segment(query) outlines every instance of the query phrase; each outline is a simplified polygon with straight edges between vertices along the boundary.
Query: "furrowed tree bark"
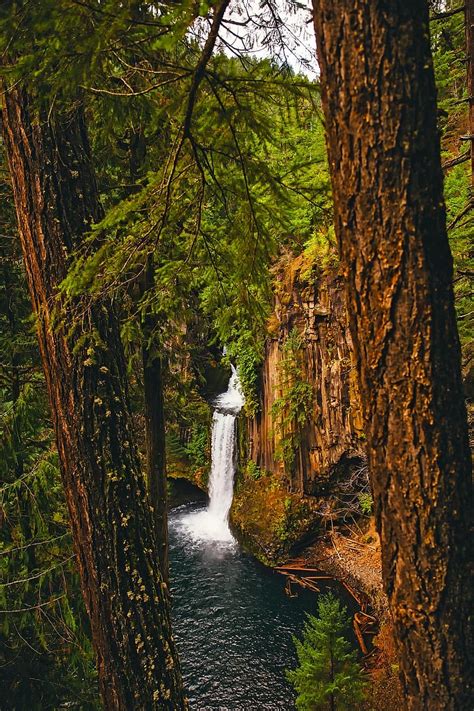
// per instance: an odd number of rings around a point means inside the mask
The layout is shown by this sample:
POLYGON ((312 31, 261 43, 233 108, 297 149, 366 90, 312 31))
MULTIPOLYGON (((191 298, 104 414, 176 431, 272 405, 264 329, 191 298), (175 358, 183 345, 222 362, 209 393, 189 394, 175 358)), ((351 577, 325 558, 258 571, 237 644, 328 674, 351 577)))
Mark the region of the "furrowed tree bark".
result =
POLYGON ((335 210, 335 223, 346 282, 350 328, 356 353, 378 530, 381 534, 384 582, 391 608, 399 652, 401 676, 409 710, 468 710, 473 701, 472 584, 469 568, 469 534, 472 517, 471 468, 452 287, 452 260, 447 240, 439 141, 436 125, 436 94, 429 40, 427 3, 420 0, 405 2, 375 0, 314 0, 313 4, 335 210))
MULTIPOLYGON (((142 352, 144 387, 146 455, 147 464, 146 473, 148 490, 153 510, 157 539, 157 550, 163 579, 168 583, 169 573, 168 550, 167 493, 166 458, 165 425, 163 389, 163 367, 161 355, 156 344, 158 321, 157 317, 147 308, 142 320, 142 352)), ((154 288, 153 258, 149 255, 144 280, 144 294, 154 288)))
POLYGON ((65 301, 57 288, 66 275, 68 258, 92 223, 102 218, 83 117, 78 107, 67 117, 49 121, 30 110, 25 93, 17 87, 6 90, 2 114, 4 139, 8 155, 26 273, 37 322, 39 344, 49 394, 64 485, 87 610, 90 618, 104 708, 125 711, 136 709, 186 709, 179 664, 171 632, 168 593, 154 555, 155 543, 153 524, 131 425, 123 350, 113 304, 105 300, 93 303, 87 298, 65 301))
MULTIPOLYGON (((157 335, 159 328, 159 319, 147 304, 143 313, 141 325, 144 392, 145 443, 146 457, 146 482, 152 508, 156 534, 157 552, 163 580, 168 584, 169 576, 167 495, 166 450, 164 402, 163 393, 163 360, 158 350, 157 335)), ((130 194, 138 189, 140 175, 143 169, 146 152, 146 139, 142 128, 130 131, 129 144, 129 160, 131 189, 130 194)), ((149 253, 140 286, 141 298, 145 297, 155 288, 153 255, 149 253)))

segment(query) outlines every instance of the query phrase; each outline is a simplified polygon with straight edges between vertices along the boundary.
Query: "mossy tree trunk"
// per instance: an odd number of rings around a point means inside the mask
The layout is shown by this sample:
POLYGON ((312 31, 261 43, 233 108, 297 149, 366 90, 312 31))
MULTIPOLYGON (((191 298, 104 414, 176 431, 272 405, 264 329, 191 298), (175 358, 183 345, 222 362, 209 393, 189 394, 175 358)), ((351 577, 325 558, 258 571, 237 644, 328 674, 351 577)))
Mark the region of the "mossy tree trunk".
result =
POLYGON ((154 528, 131 425, 123 350, 113 304, 108 299, 93 303, 86 297, 66 302, 58 293, 58 286, 66 275, 69 256, 81 243, 85 231, 102 217, 83 117, 79 107, 60 118, 44 117, 31 110, 24 92, 16 86, 4 94, 3 133, 9 161, 24 262, 37 325, 39 345, 47 383, 63 479, 86 606, 90 617, 93 641, 97 656, 100 690, 105 708, 123 711, 134 709, 186 709, 178 660, 171 633, 168 595, 156 558, 154 528))
POLYGON ((350 326, 356 355, 378 529, 381 534, 384 582, 391 608, 398 643, 401 675, 409 710, 442 711, 468 709, 472 703, 473 681, 472 637, 469 633, 472 598, 468 551, 472 513, 471 470, 452 285, 452 260, 447 240, 438 131, 436 125, 436 95, 428 29, 428 6, 425 1, 387 2, 380 0, 314 0, 314 15, 335 209, 335 222, 346 283, 350 326))
MULTIPOLYGON (((145 442, 146 458, 146 481, 156 529, 157 553, 164 582, 169 584, 167 492, 166 451, 165 422, 163 388, 163 359, 160 350, 160 319, 149 303, 145 303, 141 321, 142 355, 144 395, 145 442)), ((143 171, 147 149, 147 142, 142 127, 130 131, 128 144, 130 181, 130 194, 139 190, 139 180, 143 171)), ((145 300, 151 296, 155 288, 154 267, 154 257, 151 253, 146 256, 146 262, 140 284, 140 297, 145 300)))
MULTIPOLYGON (((142 321, 142 352, 144 387, 145 413, 146 469, 147 485, 155 523, 157 539, 157 550, 163 577, 166 583, 169 575, 168 552, 167 491, 165 424, 163 389, 163 364, 158 341, 159 318, 147 306, 142 321)), ((145 271, 143 289, 145 295, 154 288, 154 271, 153 258, 149 255, 145 271)))

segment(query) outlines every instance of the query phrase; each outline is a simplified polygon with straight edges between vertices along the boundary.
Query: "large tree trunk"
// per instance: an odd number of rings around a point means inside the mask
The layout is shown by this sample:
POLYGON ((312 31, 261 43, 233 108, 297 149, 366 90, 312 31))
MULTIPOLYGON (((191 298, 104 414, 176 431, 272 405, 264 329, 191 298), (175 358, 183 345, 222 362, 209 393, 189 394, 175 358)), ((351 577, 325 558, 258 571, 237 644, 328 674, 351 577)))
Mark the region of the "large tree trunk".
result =
POLYGON ((381 0, 313 0, 338 241, 346 280, 350 328, 356 352, 378 529, 381 535, 384 581, 393 616, 398 645, 402 680, 410 710, 471 709, 473 676, 472 641, 469 631, 473 582, 468 569, 469 521, 472 514, 471 471, 452 287, 452 261, 446 234, 439 141, 436 125, 436 96, 429 42, 427 2, 385 2, 381 0))
MULTIPOLYGON (((163 364, 157 340, 158 319, 147 306, 142 323, 142 352, 144 387, 145 416, 146 456, 147 465, 146 472, 148 490, 153 511, 157 537, 157 550, 163 577, 166 583, 169 575, 168 552, 167 493, 165 425, 163 390, 163 364)), ((144 276, 144 295, 154 288, 154 271, 152 255, 149 255, 144 276)))
POLYGON ((468 144, 470 148, 471 176, 471 192, 470 197, 471 205, 471 209, 474 208, 474 0, 466 0, 465 5, 465 23, 466 45, 467 75, 467 83, 468 105, 469 116, 468 127, 469 132, 468 139, 468 144))
POLYGON ((66 275, 68 257, 79 244, 87 228, 102 217, 81 110, 74 110, 68 118, 53 122, 30 112, 25 94, 16 87, 4 94, 3 130, 10 166, 22 248, 30 292, 37 321, 39 343, 48 388, 61 467, 86 606, 91 619, 92 635, 97 657, 100 687, 105 708, 123 711, 135 709, 185 709, 179 664, 171 634, 168 594, 154 555, 155 545, 152 519, 131 427, 123 352, 113 305, 107 301, 91 304, 87 298, 66 302, 58 293, 58 286, 66 275))

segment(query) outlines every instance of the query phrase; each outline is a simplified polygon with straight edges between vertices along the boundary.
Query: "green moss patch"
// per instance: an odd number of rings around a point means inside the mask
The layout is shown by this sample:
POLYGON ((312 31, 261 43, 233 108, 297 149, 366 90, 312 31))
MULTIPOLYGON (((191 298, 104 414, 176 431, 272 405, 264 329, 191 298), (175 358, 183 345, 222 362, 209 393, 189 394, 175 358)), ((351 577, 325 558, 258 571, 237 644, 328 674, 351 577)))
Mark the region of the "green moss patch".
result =
POLYGON ((273 565, 286 559, 293 546, 314 527, 316 519, 315 510, 315 502, 298 494, 290 494, 275 475, 259 470, 252 462, 246 469, 236 488, 230 516, 233 529, 240 540, 260 561, 268 565, 273 565))

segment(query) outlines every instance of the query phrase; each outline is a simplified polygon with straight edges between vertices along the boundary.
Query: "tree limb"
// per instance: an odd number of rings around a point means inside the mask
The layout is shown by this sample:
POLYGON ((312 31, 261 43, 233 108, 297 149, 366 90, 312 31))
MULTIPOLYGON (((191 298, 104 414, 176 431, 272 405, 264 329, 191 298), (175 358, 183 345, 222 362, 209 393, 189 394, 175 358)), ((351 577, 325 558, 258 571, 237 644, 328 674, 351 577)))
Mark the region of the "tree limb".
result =
POLYGON ((450 17, 465 10, 465 5, 461 6, 453 9, 438 13, 433 13, 430 17, 430 21, 435 21, 445 19, 450 17))
POLYGON ((447 227, 448 231, 454 228, 454 227, 464 216, 470 212, 470 211, 474 206, 474 201, 470 200, 464 209, 456 216, 454 218, 447 227))
POLYGON ((205 74, 206 67, 212 55, 223 18, 229 4, 230 0, 222 0, 217 7, 212 23, 210 31, 206 41, 199 61, 195 70, 189 93, 188 102, 183 127, 183 136, 189 138, 192 115, 196 99, 199 86, 205 74))
POLYGON ((442 165, 443 171, 451 168, 455 166, 464 162, 468 161, 470 157, 470 149, 456 157, 446 161, 442 165))

